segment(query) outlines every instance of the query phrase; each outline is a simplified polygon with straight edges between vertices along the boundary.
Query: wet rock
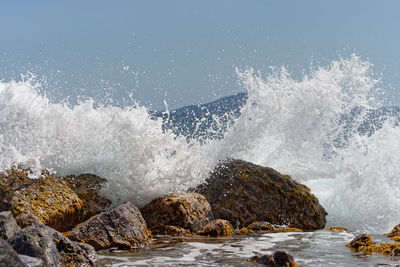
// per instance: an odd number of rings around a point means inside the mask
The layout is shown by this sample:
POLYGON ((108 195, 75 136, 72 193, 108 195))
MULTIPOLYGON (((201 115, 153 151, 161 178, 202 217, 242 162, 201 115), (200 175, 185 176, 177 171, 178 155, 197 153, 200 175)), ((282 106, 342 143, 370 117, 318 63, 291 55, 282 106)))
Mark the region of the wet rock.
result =
POLYGON ((356 237, 348 244, 346 244, 346 246, 351 248, 355 250, 355 251, 362 252, 369 254, 373 252, 389 256, 396 256, 397 254, 400 249, 400 243, 386 243, 376 244, 372 239, 370 235, 363 234, 356 237))
POLYGON ((391 238, 391 239, 396 241, 400 241, 400 224, 395 226, 394 227, 391 231, 390 233, 386 234, 386 236, 391 238))
POLYGON ((18 169, 14 168, 0 174, 0 196, 2 200, 0 203, 0 211, 11 210, 16 217, 21 213, 26 213, 31 214, 37 217, 45 224, 59 231, 66 231, 74 226, 82 220, 83 210, 83 204, 74 191, 68 187, 63 180, 47 171, 43 171, 41 177, 34 179, 28 177, 32 172, 28 169, 18 169))
POLYGON ((263 221, 258 221, 256 222, 255 222, 246 227, 248 229, 256 232, 263 231, 270 231, 274 230, 274 226, 271 223, 263 221))
POLYGON ((273 255, 264 255, 258 254, 250 259, 251 262, 261 264, 265 266, 272 267, 296 267, 297 265, 295 264, 293 256, 287 252, 283 251, 275 251, 273 255))
POLYGON ((216 237, 217 236, 229 236, 235 233, 232 225, 229 221, 220 219, 217 219, 210 222, 201 230, 196 233, 199 235, 203 235, 216 237))
POLYGON ((238 231, 235 233, 239 234, 243 234, 262 233, 266 233, 285 232, 301 232, 302 230, 297 228, 289 227, 274 226, 268 222, 262 221, 260 222, 255 222, 244 228, 242 228, 238 231))
POLYGON ((15 219, 19 227, 24 228, 29 227, 27 226, 38 225, 43 224, 43 222, 41 221, 35 216, 31 214, 23 213, 21 213, 17 215, 15 219))
POLYGON ((84 221, 92 216, 100 213, 104 211, 111 203, 111 201, 100 194, 100 191, 107 180, 93 174, 83 174, 78 176, 71 175, 63 178, 63 179, 67 184, 78 196, 82 200, 84 207, 84 213, 83 215, 84 221))
POLYGON ((331 231, 348 231, 348 229, 347 228, 339 227, 328 227, 330 228, 326 228, 326 230, 331 231))
POLYGON ((113 247, 128 248, 148 246, 151 242, 152 237, 140 212, 132 203, 128 202, 115 208, 92 217, 88 220, 78 225, 75 228, 63 234, 72 240, 86 243, 92 245, 97 250, 113 247))
POLYGON ((32 257, 39 258, 44 262, 46 266, 97 266, 97 255, 93 247, 89 245, 72 241, 65 237, 60 233, 53 229, 44 225, 36 225, 27 227, 9 239, 8 243, 12 246, 17 253, 32 257))
POLYGON ((150 229, 153 235, 161 235, 180 236, 188 236, 190 235, 190 231, 186 229, 180 227, 169 225, 160 225, 162 226, 157 226, 150 229))
POLYGON ((345 245, 356 250, 362 249, 362 247, 369 247, 376 246, 376 243, 372 241, 372 239, 371 235, 362 234, 357 236, 348 244, 345 245))
POLYGON ((6 240, 13 236, 13 235, 21 230, 16 221, 11 211, 2 211, 4 212, 0 212, 0 238, 2 238, 6 240))
POLYGON ((3 267, 26 267, 26 266, 21 259, 17 254, 8 244, 4 239, 0 238, 0 266, 3 267))
POLYGON ((230 221, 234 226, 238 222, 242 225, 248 225, 256 221, 267 221, 279 225, 288 225, 306 230, 322 229, 325 225, 327 212, 319 203, 318 199, 311 193, 309 188, 293 180, 290 176, 281 174, 273 169, 256 165, 251 163, 239 160, 230 160, 226 162, 218 165, 204 184, 198 186, 195 191, 205 196, 211 206, 215 218, 225 219, 230 221))
POLYGON ((213 219, 210 205, 202 195, 195 193, 187 193, 183 194, 173 194, 166 196, 157 198, 152 201, 143 208, 142 211, 143 216, 150 228, 161 225, 173 225, 187 229, 194 233, 200 230, 209 222, 213 219))

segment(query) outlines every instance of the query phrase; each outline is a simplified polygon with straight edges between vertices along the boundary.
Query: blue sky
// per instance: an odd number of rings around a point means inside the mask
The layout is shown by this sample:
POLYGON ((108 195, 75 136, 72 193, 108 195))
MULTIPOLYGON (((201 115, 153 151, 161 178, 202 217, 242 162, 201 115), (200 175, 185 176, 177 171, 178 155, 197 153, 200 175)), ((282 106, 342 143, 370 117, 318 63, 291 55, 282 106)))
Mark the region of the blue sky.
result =
POLYGON ((325 65, 341 56, 345 57, 354 52, 374 63, 374 72, 383 73, 382 82, 394 104, 400 104, 400 17, 400 1, 228 1, 224 0, 212 1, 95 1, 2 1, 0 21, 0 80, 18 79, 21 73, 32 72, 46 79, 43 90, 55 100, 71 96, 83 95, 99 101, 112 97, 117 105, 132 92, 135 99, 152 109, 162 109, 164 99, 174 108, 188 104, 208 102, 219 97, 243 91, 237 82, 235 67, 251 67, 267 72, 270 66, 285 66, 297 76, 310 67, 310 63, 325 65))

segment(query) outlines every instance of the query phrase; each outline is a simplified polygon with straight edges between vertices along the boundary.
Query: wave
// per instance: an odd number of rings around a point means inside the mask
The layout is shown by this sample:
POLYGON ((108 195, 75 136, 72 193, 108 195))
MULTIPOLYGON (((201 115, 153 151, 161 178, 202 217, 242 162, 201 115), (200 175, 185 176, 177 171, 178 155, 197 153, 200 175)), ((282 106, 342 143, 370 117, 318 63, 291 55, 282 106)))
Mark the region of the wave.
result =
POLYGON ((397 123, 387 111, 384 116, 378 112, 383 107, 373 98, 377 87, 377 80, 372 77, 370 63, 354 55, 349 58, 333 61, 328 67, 321 67, 299 80, 294 80, 284 68, 264 77, 252 69, 237 70, 238 76, 247 92, 246 97, 230 103, 231 107, 227 109, 209 106, 207 112, 192 114, 188 112, 179 113, 190 127, 183 132, 171 113, 157 114, 137 105, 129 107, 95 106, 93 100, 82 101, 72 107, 64 102, 54 103, 38 92, 41 85, 28 78, 23 81, 0 82, 0 168, 4 169, 16 164, 50 169, 61 175, 91 173, 107 178, 109 182, 103 192, 115 203, 130 201, 141 207, 157 196, 172 192, 183 191, 202 182, 218 162, 228 157, 238 158, 274 168, 309 186, 328 212, 328 224, 344 226, 352 229, 379 232, 388 230, 399 221, 400 217, 396 211, 400 203, 399 180, 400 171, 396 167, 400 162, 399 150, 400 130, 397 123), (371 111, 378 115, 371 116, 371 111), (176 130, 177 124, 181 130, 176 130))

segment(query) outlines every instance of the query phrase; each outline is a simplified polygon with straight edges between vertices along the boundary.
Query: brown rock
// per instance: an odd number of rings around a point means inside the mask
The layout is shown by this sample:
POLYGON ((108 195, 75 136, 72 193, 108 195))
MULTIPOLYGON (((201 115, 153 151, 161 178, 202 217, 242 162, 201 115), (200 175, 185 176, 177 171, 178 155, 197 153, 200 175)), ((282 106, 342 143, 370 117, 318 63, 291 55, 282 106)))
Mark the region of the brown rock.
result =
POLYGON ((325 225, 326 221, 325 217, 327 213, 314 195, 310 193, 310 189, 304 185, 298 183, 286 175, 283 175, 273 169, 256 165, 251 163, 239 160, 230 160, 222 164, 218 165, 204 184, 198 186, 195 191, 205 196, 211 205, 213 214, 217 218, 229 220, 234 226, 238 222, 242 225, 248 225, 256 221, 267 221, 279 225, 288 225, 306 230, 322 229, 325 225))
POLYGON ((284 251, 275 251, 273 255, 264 255, 258 254, 255 256, 249 259, 251 262, 261 264, 265 266, 272 267, 296 267, 297 265, 295 264, 293 256, 289 253, 284 251))
POLYGON ((83 206, 82 202, 78 197, 75 192, 70 189, 63 180, 47 171, 42 171, 41 177, 36 179, 32 179, 27 176, 32 172, 28 169, 14 168, 0 174, 0 195, 2 199, 0 203, 0 211, 11 210, 16 217, 21 213, 26 213, 31 214, 37 217, 45 224, 59 231, 64 231, 69 229, 81 221, 83 212, 83 206))
POLYGON ((32 215, 33 214, 21 213, 15 218, 15 219, 17 223, 21 228, 25 228, 32 225, 38 225, 43 224, 37 217, 32 215))
POLYGON ((2 238, 6 240, 13 236, 13 235, 21 230, 16 221, 11 211, 4 211, 0 213, 0 238, 2 238))
POLYGON ((229 221, 220 219, 217 219, 210 222, 201 230, 196 233, 199 235, 203 235, 216 237, 217 236, 229 236, 235 233, 232 225, 229 221))
POLYGON ((188 236, 190 235, 190 231, 180 227, 169 225, 160 225, 162 226, 158 226, 151 228, 151 231, 153 235, 161 235, 180 236, 188 236))
POLYGON ((273 225, 271 223, 263 221, 258 221, 256 222, 255 222, 246 227, 246 228, 255 232, 264 231, 271 231, 275 229, 273 225))
POLYGON ((97 250, 113 247, 128 248, 148 246, 151 242, 152 237, 140 212, 132 203, 128 202, 108 211, 99 214, 92 217, 88 220, 78 225, 75 228, 63 234, 72 240, 90 244, 97 250))
POLYGON ((173 194, 166 196, 157 198, 152 201, 143 208, 142 211, 143 216, 149 226, 152 227, 163 225, 172 225, 182 227, 191 231, 192 232, 196 232, 203 228, 207 223, 213 219, 213 217, 210 206, 206 199, 201 195, 196 193, 187 193, 183 194, 173 194))
POLYGON ((111 203, 111 201, 100 194, 101 187, 108 181, 105 179, 92 174, 83 174, 78 176, 71 175, 63 178, 63 179, 67 184, 78 196, 82 200, 84 207, 84 221, 92 216, 100 213, 104 211, 111 203))

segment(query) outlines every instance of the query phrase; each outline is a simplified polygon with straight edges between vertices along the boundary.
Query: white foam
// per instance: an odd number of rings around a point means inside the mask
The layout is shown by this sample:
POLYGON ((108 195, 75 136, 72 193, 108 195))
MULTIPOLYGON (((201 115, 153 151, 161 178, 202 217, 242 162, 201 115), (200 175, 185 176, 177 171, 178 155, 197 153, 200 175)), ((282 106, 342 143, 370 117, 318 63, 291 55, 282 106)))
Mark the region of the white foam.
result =
POLYGON ((204 143, 179 137, 168 131, 163 132, 161 120, 151 120, 146 108, 139 106, 121 108, 112 106, 94 107, 93 100, 83 101, 73 107, 63 103, 51 103, 48 98, 37 93, 40 86, 30 79, 20 82, 0 82, 0 168, 4 169, 20 163, 35 167, 52 169, 61 175, 87 173, 94 173, 109 180, 105 193, 115 202, 131 201, 140 207, 157 196, 186 189, 203 181, 217 162, 229 156, 276 168, 281 172, 289 174, 295 179, 310 185, 329 213, 328 224, 343 226, 355 230, 386 231, 399 222, 400 216, 396 210, 400 203, 399 185, 400 145, 400 130, 387 123, 371 137, 359 135, 356 131, 359 121, 355 121, 346 145, 342 148, 331 145, 336 138, 343 136, 343 126, 340 122, 340 117, 357 107, 373 107, 374 103, 371 97, 376 81, 370 77, 369 69, 372 65, 354 56, 336 61, 328 67, 319 69, 297 82, 283 69, 264 78, 252 70, 238 71, 239 76, 248 92, 248 100, 241 111, 241 115, 222 140, 209 140, 204 143))

